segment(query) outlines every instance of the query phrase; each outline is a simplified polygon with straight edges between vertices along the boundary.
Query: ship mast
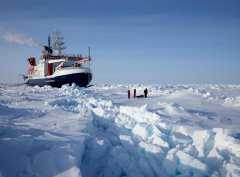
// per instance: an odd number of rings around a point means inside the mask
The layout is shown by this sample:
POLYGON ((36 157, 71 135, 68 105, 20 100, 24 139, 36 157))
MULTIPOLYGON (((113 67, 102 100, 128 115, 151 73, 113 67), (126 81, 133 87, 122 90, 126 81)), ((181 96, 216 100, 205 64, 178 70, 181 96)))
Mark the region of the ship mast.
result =
MULTIPOLYGON (((92 48, 88 47, 88 68, 90 68, 91 56, 91 49, 92 48)), ((88 81, 90 79, 90 75, 88 73, 87 78, 88 76, 88 81)))
POLYGON ((51 37, 49 33, 48 38, 48 47, 51 48, 51 37))
POLYGON ((66 49, 64 39, 61 33, 57 31, 53 32, 51 35, 51 39, 52 49, 59 55, 61 55, 63 50, 66 49))

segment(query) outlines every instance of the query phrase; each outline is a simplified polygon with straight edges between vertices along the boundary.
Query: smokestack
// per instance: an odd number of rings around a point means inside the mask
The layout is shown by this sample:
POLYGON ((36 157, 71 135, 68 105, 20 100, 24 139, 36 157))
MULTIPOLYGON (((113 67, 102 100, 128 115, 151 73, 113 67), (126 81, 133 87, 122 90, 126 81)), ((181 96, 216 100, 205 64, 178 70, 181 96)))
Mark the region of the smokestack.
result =
POLYGON ((16 44, 28 46, 32 47, 36 47, 42 45, 39 42, 34 39, 30 37, 28 37, 21 33, 17 33, 7 32, 3 34, 1 34, 1 37, 6 41, 10 43, 14 43, 16 44))

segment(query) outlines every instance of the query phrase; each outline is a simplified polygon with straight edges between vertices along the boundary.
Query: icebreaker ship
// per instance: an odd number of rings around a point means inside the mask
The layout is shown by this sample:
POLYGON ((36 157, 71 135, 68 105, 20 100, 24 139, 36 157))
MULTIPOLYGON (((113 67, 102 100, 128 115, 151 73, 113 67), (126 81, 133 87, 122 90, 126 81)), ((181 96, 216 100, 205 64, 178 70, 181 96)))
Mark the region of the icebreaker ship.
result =
POLYGON ((91 82, 92 78, 92 73, 90 67, 91 58, 90 55, 90 47, 89 50, 89 54, 85 57, 81 55, 63 55, 61 51, 64 48, 58 48, 59 51, 56 53, 51 45, 51 39, 49 35, 48 40, 48 46, 43 46, 42 54, 37 65, 35 57, 28 58, 28 63, 29 65, 28 70, 26 75, 24 75, 24 79, 26 84, 32 86, 38 85, 39 86, 49 85, 53 87, 60 87, 65 84, 71 84, 75 83, 77 85, 81 87, 86 87, 91 82))

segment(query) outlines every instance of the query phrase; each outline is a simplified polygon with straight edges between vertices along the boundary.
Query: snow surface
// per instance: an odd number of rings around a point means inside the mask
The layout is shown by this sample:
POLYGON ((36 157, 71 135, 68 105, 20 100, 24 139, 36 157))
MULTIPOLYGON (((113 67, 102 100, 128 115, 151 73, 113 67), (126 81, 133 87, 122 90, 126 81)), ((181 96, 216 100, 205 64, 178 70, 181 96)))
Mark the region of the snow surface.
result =
POLYGON ((198 177, 240 177, 240 85, 181 85, 171 86, 135 85, 99 85, 88 88, 79 88, 75 86, 64 86, 60 89, 48 87, 28 87, 24 85, 16 86, 0 85, 0 177, 88 177, 118 177, 122 176, 143 177, 172 177, 176 176, 181 177, 193 176, 198 177), (147 86, 150 97, 127 100, 127 90, 135 88, 140 95, 147 86))

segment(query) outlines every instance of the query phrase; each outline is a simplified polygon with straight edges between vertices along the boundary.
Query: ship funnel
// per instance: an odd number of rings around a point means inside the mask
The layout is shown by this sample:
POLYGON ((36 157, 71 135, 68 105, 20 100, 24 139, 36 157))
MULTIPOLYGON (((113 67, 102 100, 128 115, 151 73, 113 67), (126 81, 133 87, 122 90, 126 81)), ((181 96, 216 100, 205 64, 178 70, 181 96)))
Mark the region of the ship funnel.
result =
POLYGON ((31 66, 36 66, 36 61, 35 57, 31 57, 27 59, 29 60, 28 61, 31 66))

